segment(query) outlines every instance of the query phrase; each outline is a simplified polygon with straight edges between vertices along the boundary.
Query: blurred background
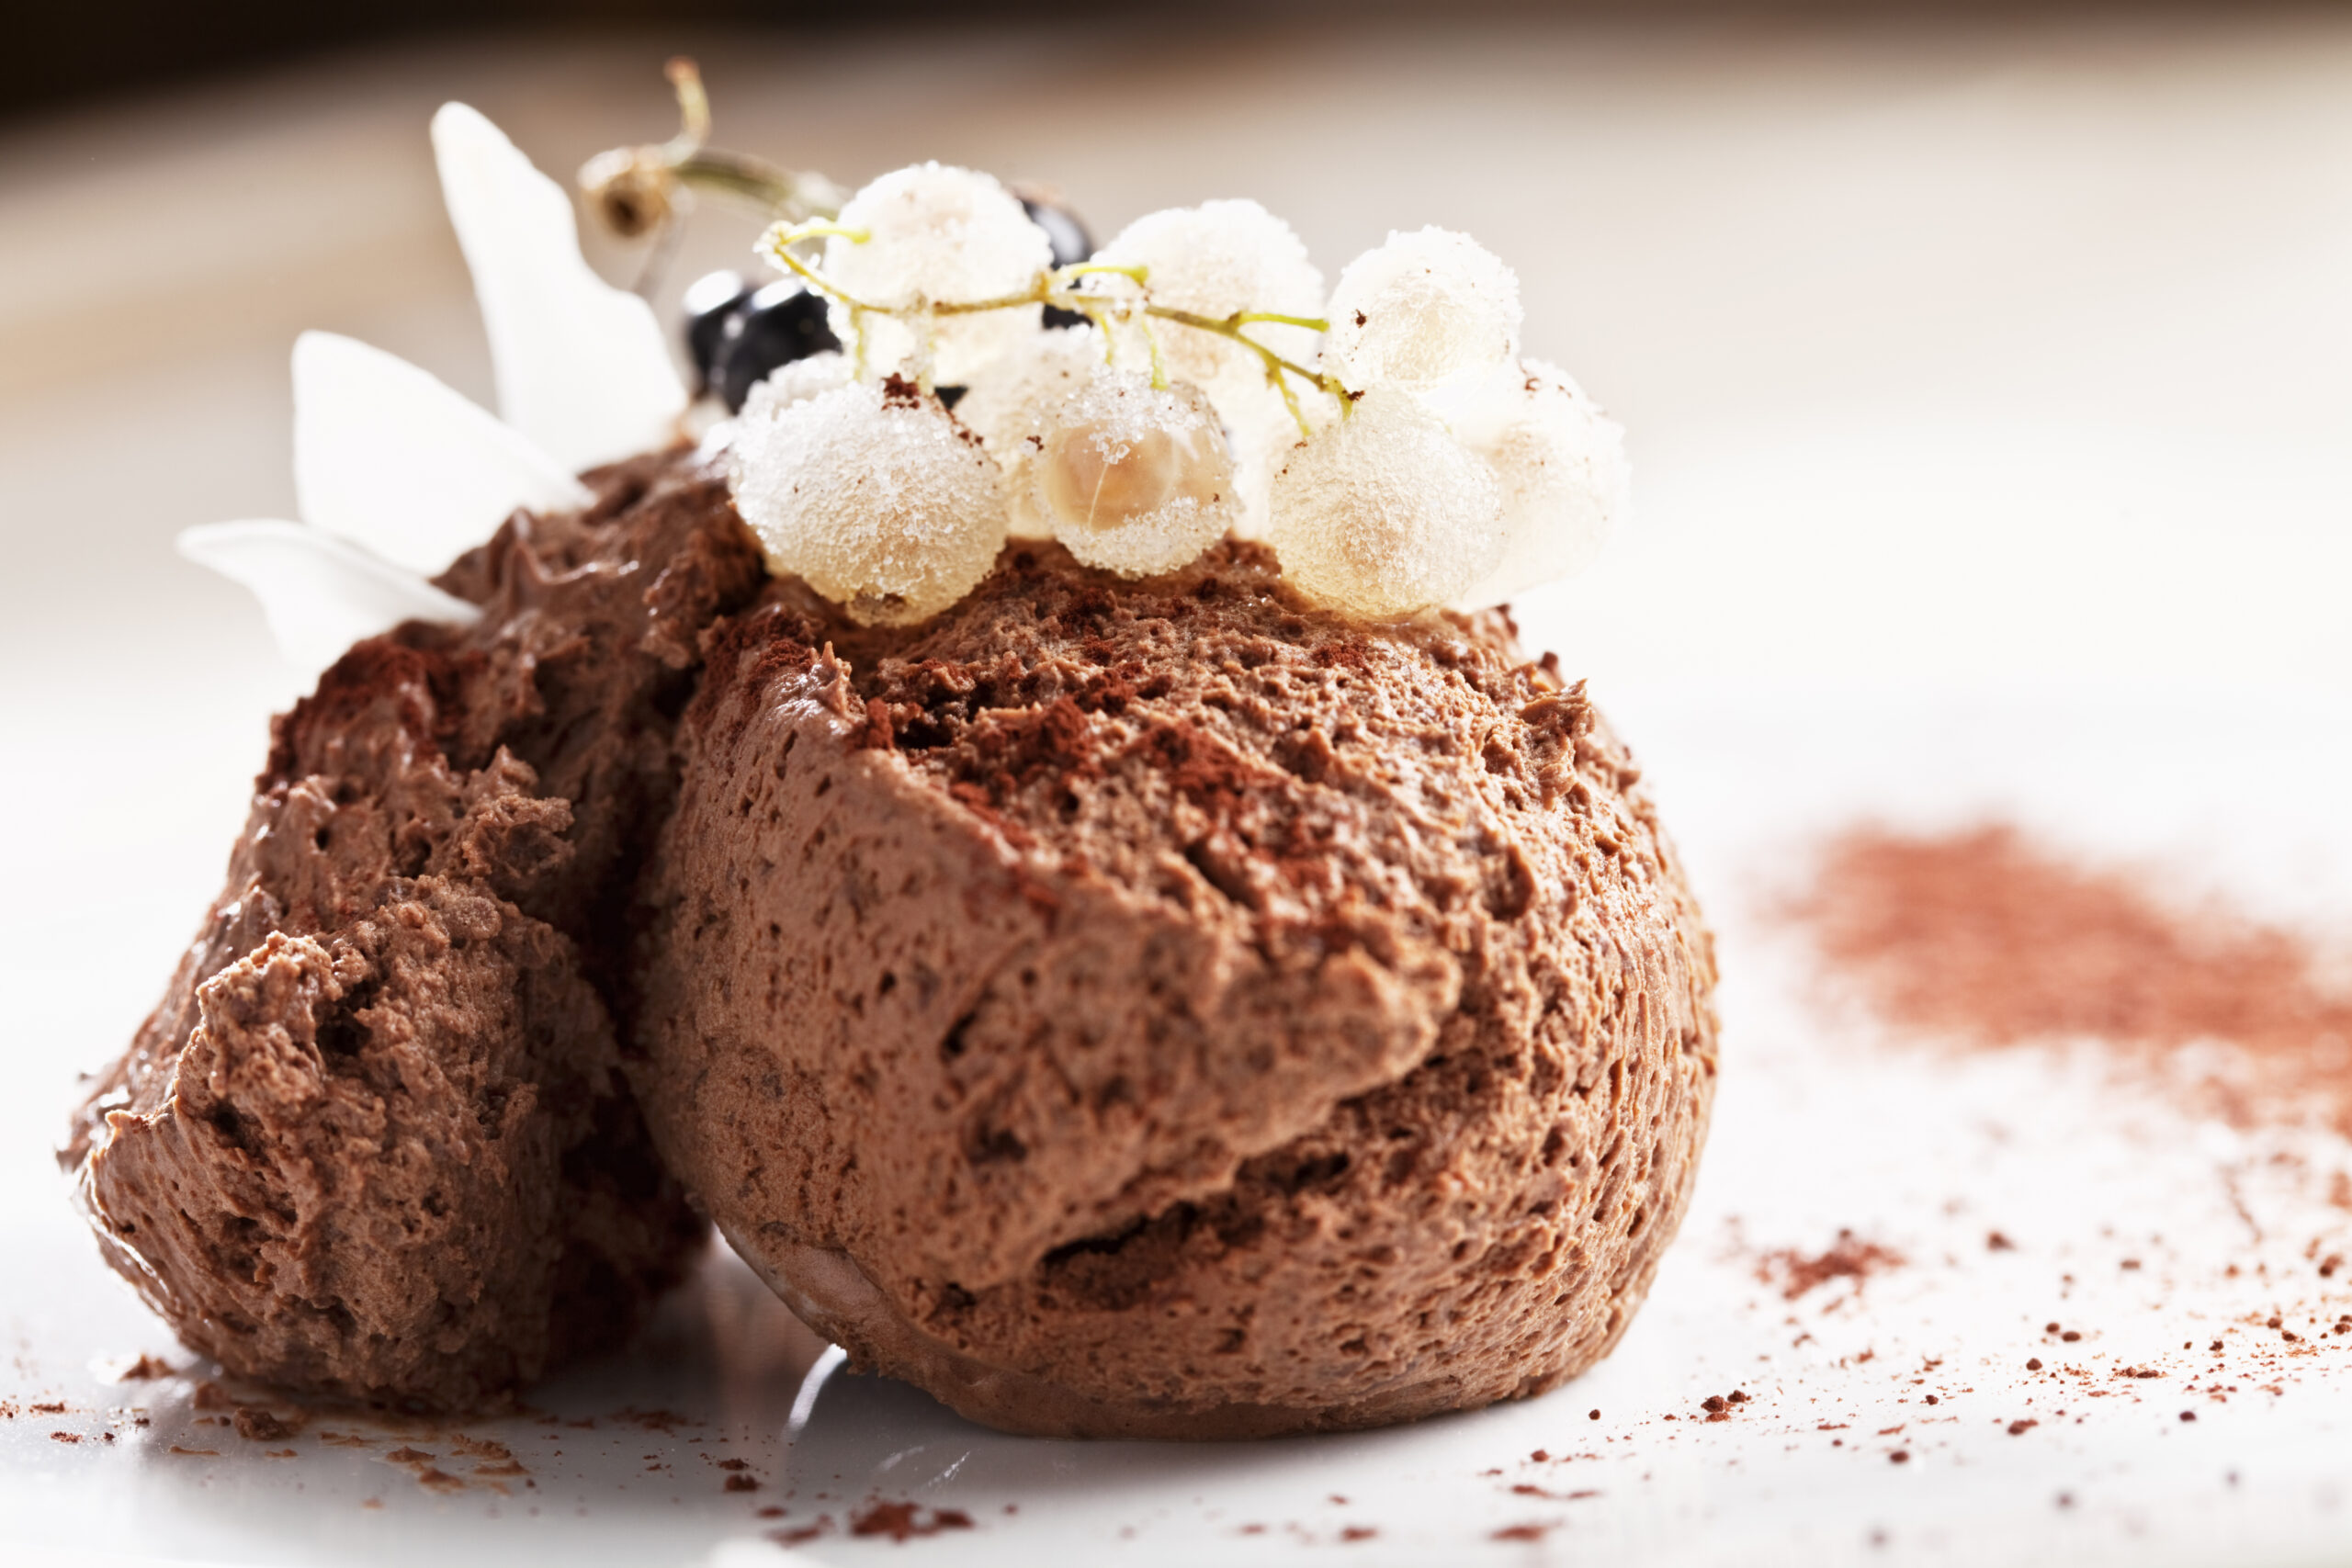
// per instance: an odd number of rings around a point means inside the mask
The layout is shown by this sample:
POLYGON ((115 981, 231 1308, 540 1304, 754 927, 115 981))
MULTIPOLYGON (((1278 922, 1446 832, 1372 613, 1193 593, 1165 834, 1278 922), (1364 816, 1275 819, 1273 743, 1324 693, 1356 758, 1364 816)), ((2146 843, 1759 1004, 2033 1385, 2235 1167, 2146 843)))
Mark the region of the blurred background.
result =
MULTIPOLYGON (((263 751, 266 716, 293 688, 242 592, 175 558, 170 537, 190 523, 290 513, 288 347, 306 326, 358 335, 489 400, 488 358, 425 143, 428 114, 447 97, 472 101, 552 173, 675 125, 663 59, 697 56, 713 96, 718 141, 855 183, 929 156, 1054 185, 1102 237, 1156 207, 1252 196, 1295 224, 1329 276, 1394 226, 1469 230, 1521 273, 1530 350, 1565 365, 1630 428, 1639 514, 1595 570, 1521 606, 1531 634, 1587 676, 1638 748, 1693 704, 1754 720, 1841 692, 1897 710, 1932 701, 2265 704, 2287 726, 2344 713, 2352 671, 2352 14, 2247 7, 1236 5, 1097 18, 1013 7, 694 6, 692 24, 655 24, 650 6, 481 6, 401 5, 51 7, 11 18, 17 57, 0 96, 0 515, 14 599, 0 624, 0 763, 15 832, 0 850, 5 988, 28 1090, 0 1110, 10 1151, 47 1144, 75 1069, 96 1065, 136 1022, 209 895, 263 751)), ((757 223, 707 203, 659 289, 664 310, 701 270, 742 263, 757 223)), ((595 259, 621 279, 643 256, 606 243, 595 259)))

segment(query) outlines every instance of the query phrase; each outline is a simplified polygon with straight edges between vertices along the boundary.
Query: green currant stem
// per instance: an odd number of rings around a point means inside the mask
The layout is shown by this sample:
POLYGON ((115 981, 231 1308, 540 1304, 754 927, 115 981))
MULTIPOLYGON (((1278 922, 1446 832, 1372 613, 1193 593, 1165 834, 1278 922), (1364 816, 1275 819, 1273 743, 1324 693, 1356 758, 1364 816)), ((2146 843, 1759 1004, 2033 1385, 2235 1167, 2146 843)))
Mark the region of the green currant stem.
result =
POLYGON ((1071 264, 1058 269, 1054 276, 1057 280, 1069 280, 1088 275, 1114 274, 1125 276, 1140 285, 1148 281, 1149 268, 1142 265, 1125 265, 1087 262, 1071 264))
POLYGON ((860 300, 794 254, 792 247, 804 240, 820 237, 842 237, 862 244, 871 237, 867 231, 846 228, 820 219, 792 225, 779 223, 769 230, 758 245, 759 253, 804 278, 811 287, 847 306, 854 316, 865 312, 897 314, 894 310, 860 300))
POLYGON ((1338 378, 1302 367, 1247 335, 1240 328, 1253 320, 1323 329, 1324 324, 1310 318, 1287 317, 1260 312, 1240 312, 1220 319, 1147 303, 1145 313, 1226 337, 1257 354, 1264 365, 1268 381, 1277 389, 1304 437, 1313 433, 1284 371, 1334 398, 1343 419, 1352 413, 1353 397, 1338 378))
POLYGON ((700 150, 708 140, 711 124, 708 98, 695 61, 682 54, 672 58, 665 65, 665 74, 673 85, 680 108, 681 129, 668 145, 673 162, 700 150))
MULTIPOLYGON (((760 241, 759 251, 848 308, 859 339, 856 368, 864 372, 862 317, 865 314, 953 316, 1033 305, 1053 306, 1083 313, 1101 329, 1118 306, 1102 297, 1069 287, 1080 275, 1114 272, 1144 285, 1148 268, 1084 262, 1038 275, 1029 290, 975 301, 919 302, 906 307, 882 307, 857 299, 793 253, 795 244, 817 237, 841 237, 858 244, 870 242, 870 232, 820 220, 775 223, 760 241)), ((1141 314, 1225 337, 1257 355, 1304 436, 1313 433, 1289 378, 1295 377, 1334 399, 1343 418, 1352 413, 1353 395, 1336 377, 1301 366, 1246 334, 1244 326, 1259 323, 1288 325, 1318 332, 1328 330, 1327 321, 1270 312, 1238 311, 1220 319, 1145 301, 1141 314)), ((1152 358, 1152 385, 1164 390, 1168 383, 1158 339, 1146 323, 1144 333, 1152 358)))
POLYGON ((667 173, 683 186, 729 196, 770 214, 794 220, 833 217, 840 209, 840 192, 820 176, 796 174, 751 156, 699 147, 667 162, 667 173))

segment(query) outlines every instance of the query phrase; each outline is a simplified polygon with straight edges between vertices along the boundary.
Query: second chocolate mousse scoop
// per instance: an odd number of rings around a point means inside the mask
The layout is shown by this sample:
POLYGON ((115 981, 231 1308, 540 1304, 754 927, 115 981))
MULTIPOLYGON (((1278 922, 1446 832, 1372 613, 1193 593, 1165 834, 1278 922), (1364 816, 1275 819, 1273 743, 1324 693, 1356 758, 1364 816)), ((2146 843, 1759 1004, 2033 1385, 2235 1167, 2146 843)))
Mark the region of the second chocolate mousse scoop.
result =
POLYGON ((654 1155, 619 1067, 628 890, 674 786, 670 732, 695 679, 697 634, 713 617, 751 599, 763 574, 717 474, 668 454, 592 473, 596 502, 579 513, 516 516, 440 580, 483 609, 468 628, 412 622, 356 645, 272 730, 273 746, 220 893, 157 1009, 78 1111, 62 1158, 108 1259, 190 1346, 233 1372, 300 1390, 445 1411, 492 1404, 563 1360, 623 1341, 657 1292, 681 1275, 707 1232, 654 1155))
POLYGON ((1683 1212, 1717 1071, 1711 942, 1631 761, 1577 687, 1522 656, 1499 613, 1363 627, 1307 606, 1261 547, 1227 542, 1180 572, 1132 583, 1080 567, 1056 545, 1019 544, 953 609, 910 631, 857 630, 788 580, 713 636, 704 684, 680 728, 682 788, 646 879, 634 1085, 662 1155, 787 1303, 864 1365, 915 1382, 970 1417, 1015 1432, 1105 1437, 1233 1438, 1371 1426, 1543 1392, 1599 1359, 1623 1332, 1683 1212))

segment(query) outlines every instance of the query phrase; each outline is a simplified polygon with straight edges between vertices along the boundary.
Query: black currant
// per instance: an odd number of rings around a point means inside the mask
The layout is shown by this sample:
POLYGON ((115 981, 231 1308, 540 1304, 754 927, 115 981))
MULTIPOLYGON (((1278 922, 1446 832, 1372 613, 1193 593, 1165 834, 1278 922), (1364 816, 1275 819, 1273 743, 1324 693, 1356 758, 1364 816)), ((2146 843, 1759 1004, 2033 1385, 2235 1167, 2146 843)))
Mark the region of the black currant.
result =
POLYGON ((740 412, 752 388, 782 366, 823 352, 837 350, 842 346, 829 326, 827 302, 791 278, 765 285, 752 295, 733 320, 718 350, 713 382, 730 412, 740 412))
POLYGON ((755 292, 755 287, 733 271, 721 270, 707 274, 688 287, 682 299, 684 343, 693 367, 697 395, 712 389, 718 356, 728 333, 755 292))
MULTIPOLYGON (((1088 260, 1092 256, 1094 246, 1082 222, 1066 208, 1053 202, 1023 197, 1021 201, 1030 220, 1046 233, 1051 246, 1053 266, 1059 267, 1088 260)), ((1080 313, 1050 306, 1044 310, 1043 326, 1049 328, 1084 325, 1087 319, 1080 313)))

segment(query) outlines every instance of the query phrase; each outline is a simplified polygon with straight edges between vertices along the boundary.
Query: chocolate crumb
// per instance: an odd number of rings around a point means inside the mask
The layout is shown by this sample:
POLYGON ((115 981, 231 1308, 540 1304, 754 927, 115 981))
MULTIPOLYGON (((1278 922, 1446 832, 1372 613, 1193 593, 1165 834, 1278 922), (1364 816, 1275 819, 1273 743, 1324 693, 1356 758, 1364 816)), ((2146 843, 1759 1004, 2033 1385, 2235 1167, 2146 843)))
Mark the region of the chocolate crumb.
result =
POLYGON ((298 1427, 298 1424, 290 1424, 268 1410, 256 1406, 240 1406, 234 1413, 233 1427, 239 1436, 248 1440, 267 1442, 283 1440, 294 1435, 298 1427))
POLYGON ((850 1531, 853 1536, 886 1536, 894 1541, 934 1535, 947 1529, 970 1529, 975 1527, 968 1514, 956 1508, 941 1508, 926 1512, 911 1502, 876 1502, 851 1517, 850 1531))

